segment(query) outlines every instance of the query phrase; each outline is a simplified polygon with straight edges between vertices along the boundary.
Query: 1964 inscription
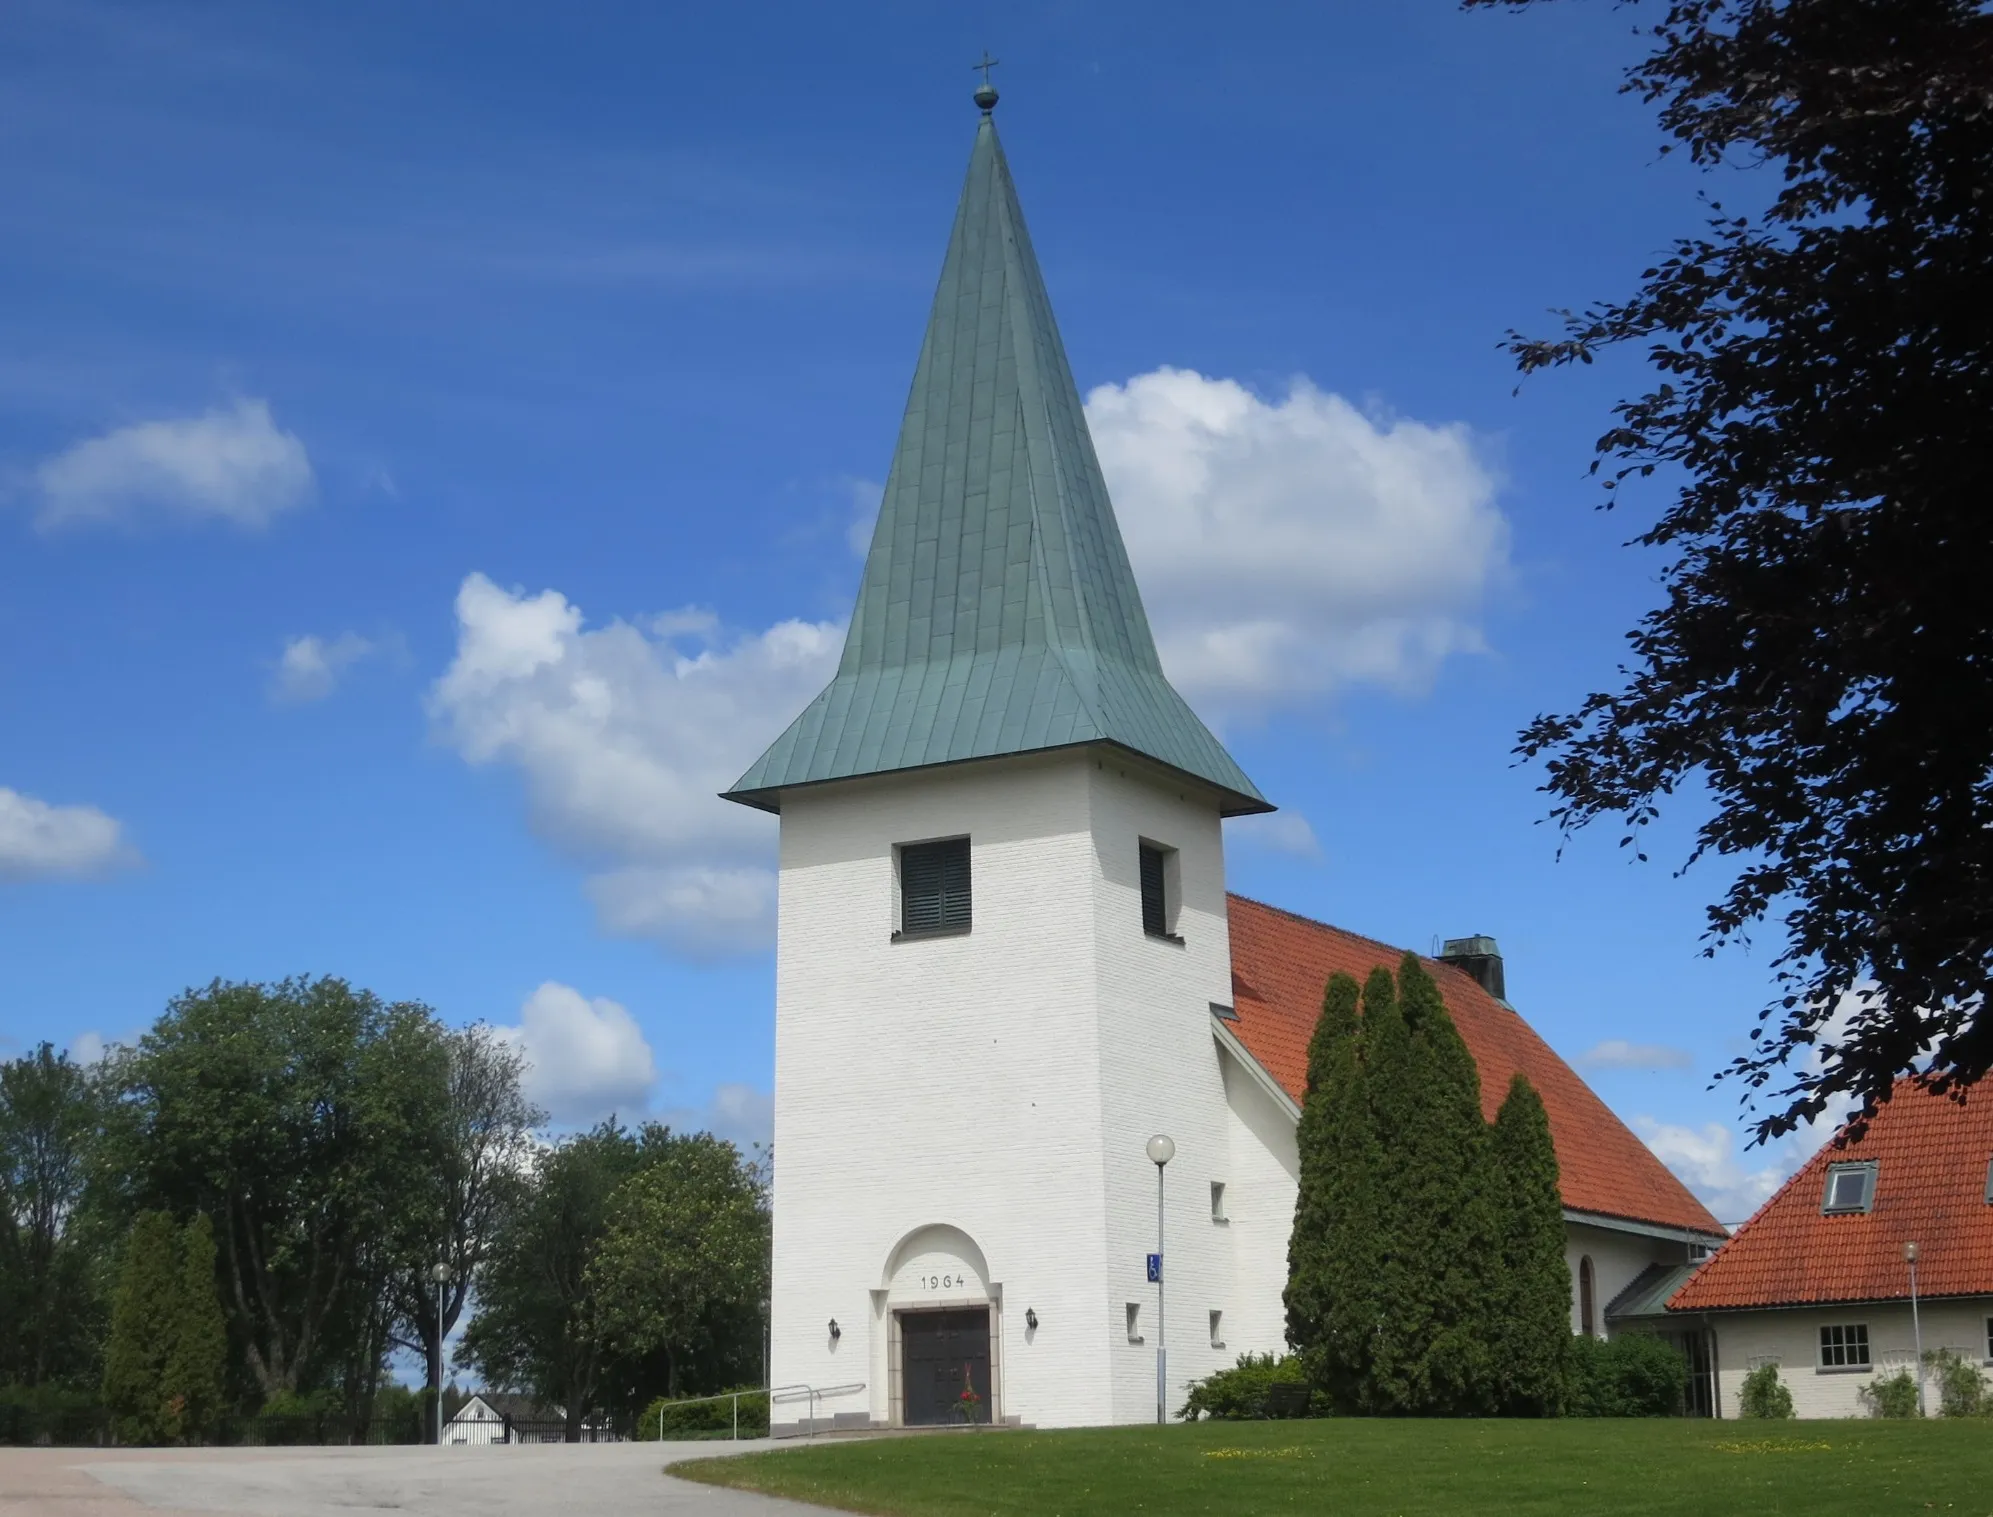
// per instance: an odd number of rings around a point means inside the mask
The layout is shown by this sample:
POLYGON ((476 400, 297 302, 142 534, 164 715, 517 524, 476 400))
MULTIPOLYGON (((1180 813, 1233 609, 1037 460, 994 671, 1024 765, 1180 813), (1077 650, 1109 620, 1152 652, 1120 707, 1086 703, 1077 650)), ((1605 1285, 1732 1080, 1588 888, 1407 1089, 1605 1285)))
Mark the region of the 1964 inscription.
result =
POLYGON ((964 1288, 968 1283, 968 1279, 965 1275, 953 1273, 929 1274, 918 1277, 918 1282, 922 1289, 931 1291, 964 1288))

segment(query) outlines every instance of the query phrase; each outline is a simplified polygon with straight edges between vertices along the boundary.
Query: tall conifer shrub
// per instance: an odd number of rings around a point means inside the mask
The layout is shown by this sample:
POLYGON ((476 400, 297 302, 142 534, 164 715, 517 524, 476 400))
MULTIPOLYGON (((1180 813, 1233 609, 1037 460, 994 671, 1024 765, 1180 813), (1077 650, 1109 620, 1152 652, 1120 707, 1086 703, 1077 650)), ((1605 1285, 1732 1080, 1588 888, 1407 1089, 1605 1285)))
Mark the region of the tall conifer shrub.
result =
POLYGON ((1301 1167, 1287 1300, 1290 1340, 1312 1380, 1339 1412, 1399 1415, 1547 1414, 1562 1406, 1569 1308, 1556 1158, 1540 1102, 1524 1080, 1511 1091, 1496 1128, 1483 1119, 1478 1069, 1452 1021, 1438 986, 1416 955, 1406 954, 1395 976, 1380 967, 1369 976, 1359 998, 1348 976, 1332 978, 1310 1050, 1309 1083, 1297 1137, 1301 1167))
POLYGON ((167 1420, 166 1433, 177 1442, 202 1442, 212 1435, 223 1408, 228 1344, 216 1275, 216 1248, 209 1216, 197 1213, 184 1231, 166 1356, 161 1377, 161 1397, 167 1420))
POLYGON ((168 1213, 152 1211, 139 1214, 128 1237, 113 1302, 104 1360, 103 1393, 118 1441, 132 1445, 165 1442, 173 1433, 162 1391, 164 1371, 170 1349, 181 1270, 179 1232, 168 1213))
POLYGON ((1500 1271, 1496 1280, 1491 1320, 1500 1412, 1514 1416, 1556 1416, 1566 1404, 1571 1342, 1571 1284, 1567 1261, 1558 1163, 1542 1101, 1525 1075, 1515 1074, 1491 1132, 1492 1182, 1500 1229, 1500 1271))
POLYGON ((1310 1043, 1307 1086, 1297 1136, 1300 1170, 1295 1223, 1290 1239, 1290 1273, 1286 1296, 1289 1339, 1312 1382, 1340 1400, 1349 1395, 1361 1372, 1361 1337, 1351 1337, 1349 1322, 1369 1315, 1361 1300, 1368 1287, 1369 1236, 1375 1224, 1368 1188, 1374 1168, 1374 1144, 1361 1056, 1357 982, 1347 974, 1336 974, 1327 985, 1322 1013, 1310 1043))

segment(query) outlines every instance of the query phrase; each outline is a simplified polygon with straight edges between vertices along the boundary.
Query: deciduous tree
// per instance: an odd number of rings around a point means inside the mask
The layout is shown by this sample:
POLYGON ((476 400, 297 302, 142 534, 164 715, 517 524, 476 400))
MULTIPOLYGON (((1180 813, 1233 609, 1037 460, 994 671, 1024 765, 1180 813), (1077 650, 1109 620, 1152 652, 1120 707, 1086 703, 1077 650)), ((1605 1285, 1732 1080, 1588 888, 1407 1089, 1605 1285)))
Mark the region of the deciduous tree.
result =
POLYGON ((1993 677, 1989 415, 1993 392, 1993 10, 1982 0, 1660 0, 1647 6, 1650 53, 1629 70, 1624 89, 1660 106, 1661 127, 1697 164, 1770 174, 1771 184, 1740 183, 1744 212, 1712 203, 1705 228, 1674 243, 1630 296, 1569 315, 1558 338, 1510 337, 1523 372, 1585 362, 1622 343, 1644 350, 1659 376, 1648 392, 1620 404, 1596 451, 1607 507, 1631 503, 1621 484, 1653 475, 1673 499, 1643 520, 1634 542, 1661 551, 1665 600, 1628 635, 1633 655, 1619 685, 1524 730, 1518 752, 1547 762, 1553 817, 1567 830, 1617 816, 1631 844, 1667 803, 1707 806, 1689 861, 1711 853, 1736 861, 1735 879, 1708 910, 1710 951, 1772 916, 1783 930, 1779 994, 1760 1014, 1756 1048, 1731 1066, 1749 1090, 1789 1077, 1757 1131, 1768 1138, 1820 1113, 1838 1093, 1883 1102, 1897 1073, 1918 1069, 1938 1088, 1977 1081, 1993 1062, 1993 677))

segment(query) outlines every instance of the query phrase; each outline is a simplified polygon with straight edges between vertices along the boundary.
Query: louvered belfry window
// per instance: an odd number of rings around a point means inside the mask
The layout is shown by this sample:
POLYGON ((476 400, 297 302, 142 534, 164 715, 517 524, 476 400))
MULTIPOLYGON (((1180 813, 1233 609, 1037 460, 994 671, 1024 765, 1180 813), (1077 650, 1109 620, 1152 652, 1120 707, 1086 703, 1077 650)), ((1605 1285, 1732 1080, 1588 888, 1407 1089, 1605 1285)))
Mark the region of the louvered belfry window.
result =
POLYGON ((1169 935, 1166 905, 1165 854, 1160 848, 1145 843, 1140 845, 1140 888, 1143 928, 1147 935, 1162 937, 1169 935))
POLYGON ((913 934, 968 930, 971 925, 971 893, 969 839, 959 838, 939 842, 904 845, 901 850, 902 934, 913 934))

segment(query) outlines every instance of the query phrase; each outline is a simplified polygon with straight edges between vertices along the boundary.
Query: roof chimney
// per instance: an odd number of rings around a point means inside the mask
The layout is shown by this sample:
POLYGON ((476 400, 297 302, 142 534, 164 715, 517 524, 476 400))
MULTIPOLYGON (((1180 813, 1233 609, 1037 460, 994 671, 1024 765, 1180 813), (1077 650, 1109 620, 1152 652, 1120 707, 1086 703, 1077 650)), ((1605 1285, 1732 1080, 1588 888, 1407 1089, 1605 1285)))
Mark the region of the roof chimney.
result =
POLYGON ((1496 940, 1491 936, 1477 935, 1459 939, 1446 940, 1438 957, 1440 962, 1450 964, 1466 972, 1492 996, 1507 1006, 1503 960, 1496 940))

